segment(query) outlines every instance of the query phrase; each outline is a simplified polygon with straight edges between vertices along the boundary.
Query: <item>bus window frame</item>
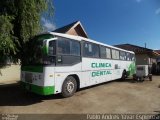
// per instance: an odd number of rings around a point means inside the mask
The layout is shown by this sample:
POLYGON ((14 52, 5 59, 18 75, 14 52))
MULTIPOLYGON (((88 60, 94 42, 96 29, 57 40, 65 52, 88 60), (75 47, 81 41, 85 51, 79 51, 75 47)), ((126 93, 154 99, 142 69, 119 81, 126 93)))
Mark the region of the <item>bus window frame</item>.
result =
POLYGON ((111 48, 111 54, 112 60, 120 60, 120 50, 113 48, 111 48), (113 58, 112 51, 113 50, 115 50, 119 52, 119 59, 117 59, 113 58))
POLYGON ((100 59, 110 59, 111 61, 112 57, 111 50, 112 48, 106 46, 100 45, 100 59), (106 54, 105 58, 101 56, 101 47, 104 47, 105 48, 105 52, 106 54), (110 49, 110 58, 107 58, 107 53, 106 49, 110 49))
MULTIPOLYGON (((125 54, 126 59, 125 60, 121 59, 119 60, 126 61, 127 61, 126 51, 124 51, 120 50, 120 53, 122 52, 126 53, 125 54)), ((121 56, 122 55, 120 55, 120 56, 121 56)))
POLYGON ((82 41, 82 57, 89 58, 96 58, 100 59, 101 58, 100 55, 100 45, 95 43, 83 40, 82 41), (99 54, 98 57, 88 56, 84 56, 84 43, 89 43, 93 45, 93 44, 98 46, 98 51, 99 49, 98 54, 99 54))
POLYGON ((126 52, 126 62, 127 61, 132 61, 131 58, 131 53, 130 52, 126 52), (128 55, 127 54, 129 54, 129 60, 128 59, 128 55))
POLYGON ((57 37, 57 38, 56 42, 57 40, 56 45, 56 56, 74 56, 81 57, 82 56, 81 49, 81 41, 78 41, 73 39, 62 37, 57 37), (69 47, 70 51, 70 54, 66 54, 60 53, 58 51, 58 39, 61 38, 62 38, 68 41, 70 41, 70 49, 69 47), (77 41, 75 42, 79 43, 79 55, 75 55, 71 54, 71 41, 77 41))

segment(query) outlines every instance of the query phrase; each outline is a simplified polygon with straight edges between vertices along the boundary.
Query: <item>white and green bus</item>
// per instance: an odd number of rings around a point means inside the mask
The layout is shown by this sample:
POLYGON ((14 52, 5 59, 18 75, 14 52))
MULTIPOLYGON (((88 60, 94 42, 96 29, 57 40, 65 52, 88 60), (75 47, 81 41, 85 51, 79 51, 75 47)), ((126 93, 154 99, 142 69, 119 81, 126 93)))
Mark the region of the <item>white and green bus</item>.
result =
POLYGON ((26 90, 42 95, 49 95, 54 94, 61 93, 63 97, 69 97, 73 95, 78 89, 97 84, 118 79, 124 79, 129 76, 135 75, 135 56, 134 52, 129 51, 105 44, 92 40, 78 36, 69 35, 65 34, 50 32, 38 35, 33 38, 29 47, 32 51, 31 53, 28 53, 24 63, 21 68, 21 81, 22 85, 26 90))

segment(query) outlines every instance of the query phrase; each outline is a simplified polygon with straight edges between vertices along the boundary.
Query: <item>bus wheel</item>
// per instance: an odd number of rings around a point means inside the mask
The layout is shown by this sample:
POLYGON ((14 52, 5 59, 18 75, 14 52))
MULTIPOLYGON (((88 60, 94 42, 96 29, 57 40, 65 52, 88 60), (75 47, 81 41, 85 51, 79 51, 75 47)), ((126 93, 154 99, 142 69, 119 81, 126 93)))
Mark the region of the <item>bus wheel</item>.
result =
POLYGON ((147 75, 149 76, 149 80, 152 81, 152 75, 151 74, 147 75))
POLYGON ((122 75, 121 80, 126 80, 127 75, 126 71, 123 71, 122 75))
POLYGON ((69 97, 73 96, 77 89, 77 84, 76 79, 72 76, 68 76, 64 82, 62 88, 62 96, 65 97, 69 97))

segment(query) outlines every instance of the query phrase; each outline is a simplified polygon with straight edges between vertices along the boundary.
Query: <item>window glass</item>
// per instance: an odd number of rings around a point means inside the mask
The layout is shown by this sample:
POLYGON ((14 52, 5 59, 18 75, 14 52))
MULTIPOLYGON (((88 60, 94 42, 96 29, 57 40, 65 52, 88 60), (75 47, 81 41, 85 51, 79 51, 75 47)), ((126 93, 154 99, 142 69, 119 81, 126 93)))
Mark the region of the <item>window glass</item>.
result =
POLYGON ((86 57, 99 57, 99 46, 95 44, 87 42, 84 42, 83 45, 83 55, 86 57))
POLYGON ((49 55, 52 55, 50 56, 55 55, 56 49, 55 45, 55 41, 50 41, 49 44, 49 55))
POLYGON ((72 40, 71 41, 71 53, 69 54, 74 55, 80 56, 80 42, 72 40))
POLYGON ((100 50, 101 58, 106 58, 106 54, 107 56, 106 52, 106 48, 102 46, 101 45, 100 50))
POLYGON ((131 54, 131 61, 135 61, 135 55, 133 54, 131 54))
POLYGON ((66 38, 60 38, 62 39, 58 39, 58 53, 61 54, 70 54, 70 41, 65 39, 66 38))
POLYGON ((126 52, 122 51, 120 51, 120 59, 122 60, 126 60, 126 52))
POLYGON ((95 44, 92 44, 93 50, 93 55, 92 53, 93 57, 99 57, 99 46, 95 44))
POLYGON ((58 48, 58 54, 71 55, 81 56, 80 55, 80 42, 78 41, 73 40, 65 38, 58 38, 57 42, 58 40, 58 45, 57 50, 58 48))
POLYGON ((126 53, 127 62, 128 61, 132 60, 131 59, 131 54, 130 53, 126 53))
POLYGON ((119 51, 117 50, 112 49, 112 58, 115 59, 119 59, 119 51))
POLYGON ((110 58, 109 59, 111 58, 111 49, 110 48, 106 48, 106 58, 110 58))

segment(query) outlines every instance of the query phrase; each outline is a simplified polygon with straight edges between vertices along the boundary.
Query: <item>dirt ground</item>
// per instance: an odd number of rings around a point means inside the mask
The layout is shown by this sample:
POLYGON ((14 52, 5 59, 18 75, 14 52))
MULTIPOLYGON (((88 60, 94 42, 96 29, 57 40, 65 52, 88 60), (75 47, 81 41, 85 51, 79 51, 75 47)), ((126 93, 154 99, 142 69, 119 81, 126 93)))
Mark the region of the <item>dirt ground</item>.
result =
POLYGON ((141 83, 137 83, 132 80, 120 81, 115 81, 98 85, 78 91, 73 97, 67 98, 63 98, 59 95, 41 96, 23 91, 19 86, 19 83, 9 84, 6 85, 2 84, 0 86, 0 113, 10 113, 17 114, 21 113, 34 114, 32 113, 43 114, 67 114, 96 113, 151 113, 160 112, 160 88, 157 87, 160 85, 160 76, 154 76, 152 81, 145 81, 141 83))

